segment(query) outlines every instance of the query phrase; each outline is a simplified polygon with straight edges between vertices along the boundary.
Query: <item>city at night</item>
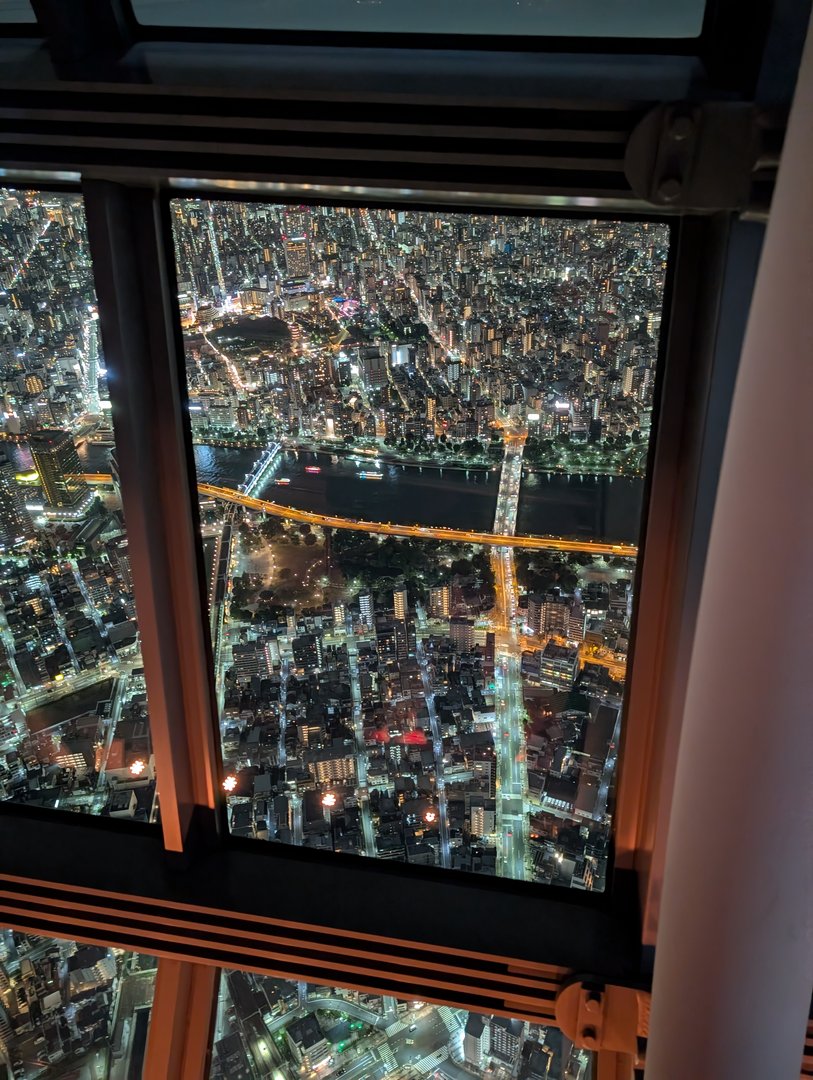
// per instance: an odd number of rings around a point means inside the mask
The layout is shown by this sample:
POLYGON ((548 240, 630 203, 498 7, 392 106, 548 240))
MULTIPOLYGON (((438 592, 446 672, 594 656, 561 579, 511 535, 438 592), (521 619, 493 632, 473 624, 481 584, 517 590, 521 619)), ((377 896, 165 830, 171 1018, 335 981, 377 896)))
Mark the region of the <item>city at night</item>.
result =
POLYGON ((524 0, 228 0, 0 0, 0 1080, 813 1080, 812 671, 810 446, 813 154, 811 2, 524 0))
MULTIPOLYGON (((591 890, 605 888, 644 479, 651 430, 668 231, 650 224, 178 200, 172 204, 191 431, 195 454, 230 829, 238 836, 591 890)), ((4 192, 3 388, 3 793, 30 804, 153 822, 157 818, 156 779, 111 415, 81 203, 75 198, 4 192)))
POLYGON ((210 579, 211 620, 231 830, 240 836, 585 889, 604 889, 645 467, 652 422, 658 336, 669 232, 663 226, 370 209, 287 207, 183 200, 172 204, 191 422, 210 579))

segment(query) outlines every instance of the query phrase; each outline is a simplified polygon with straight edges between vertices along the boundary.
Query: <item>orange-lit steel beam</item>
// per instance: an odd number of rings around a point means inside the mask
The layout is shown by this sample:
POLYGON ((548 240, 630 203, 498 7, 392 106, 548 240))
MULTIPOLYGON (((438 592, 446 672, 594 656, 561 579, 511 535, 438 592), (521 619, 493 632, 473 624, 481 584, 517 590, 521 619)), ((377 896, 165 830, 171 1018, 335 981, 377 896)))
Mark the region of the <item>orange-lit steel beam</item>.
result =
MULTIPOLYGON (((588 541, 548 536, 513 536, 433 526, 404 525, 358 520, 329 515, 324 515, 287 506, 271 501, 254 498, 234 489, 199 483, 198 490, 201 495, 241 505, 249 509, 287 519, 332 528, 345 529, 369 533, 480 544, 501 547, 507 546, 525 549, 570 552, 637 558, 639 548, 635 545, 588 541)), ((107 474, 84 474, 88 483, 105 483, 111 479, 107 474)))

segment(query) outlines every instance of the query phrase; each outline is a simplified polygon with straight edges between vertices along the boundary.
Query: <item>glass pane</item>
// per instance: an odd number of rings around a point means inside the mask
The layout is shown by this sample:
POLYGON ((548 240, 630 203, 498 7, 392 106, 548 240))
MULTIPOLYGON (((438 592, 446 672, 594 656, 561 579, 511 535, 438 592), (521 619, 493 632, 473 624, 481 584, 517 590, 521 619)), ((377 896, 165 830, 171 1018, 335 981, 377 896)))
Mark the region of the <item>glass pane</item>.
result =
POLYGON ((173 206, 190 409, 209 573, 230 822, 237 835, 587 889, 603 890, 612 825, 613 797, 668 243, 667 226, 423 211, 302 207, 179 200, 173 206))
POLYGON ((137 1080, 142 1077, 157 965, 155 958, 118 949, 39 937, 11 930, 0 930, 0 1076, 23 1080, 137 1080))
POLYGON ((321 985, 283 980, 239 971, 222 971, 215 1027, 210 1080, 253 1080, 254 1076, 285 1080, 308 1076, 354 1080, 408 1080, 431 1077, 440 1080, 470 1080, 472 1075, 501 1080, 591 1080, 592 1055, 576 1048, 556 1028, 499 1016, 469 1013, 459 1009, 321 985))
POLYGON ((36 23, 36 18, 34 12, 29 0, 0 0, 0 24, 7 23, 36 23))
POLYGON ((162 26, 328 31, 363 31, 389 33, 515 35, 627 38, 675 38, 699 36, 706 0, 686 0, 678 4, 665 0, 629 0, 622 4, 592 0, 501 2, 490 0, 445 0, 440 4, 425 0, 413 0, 408 5, 395 0, 314 0, 306 5, 296 0, 232 0, 227 9, 212 0, 133 0, 134 13, 141 23, 162 26))
POLYGON ((150 821, 156 812, 154 765, 127 543, 117 477, 114 439, 82 200, 75 195, 39 193, 0 188, 0 597, 0 797, 45 807, 150 821))

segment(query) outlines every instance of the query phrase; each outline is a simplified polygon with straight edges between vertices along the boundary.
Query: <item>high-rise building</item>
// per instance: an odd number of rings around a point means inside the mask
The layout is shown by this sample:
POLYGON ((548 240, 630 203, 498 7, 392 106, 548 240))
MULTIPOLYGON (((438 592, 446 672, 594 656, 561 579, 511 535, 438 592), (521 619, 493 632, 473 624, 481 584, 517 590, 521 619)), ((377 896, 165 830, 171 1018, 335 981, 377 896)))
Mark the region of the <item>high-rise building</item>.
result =
POLYGON ((492 1016, 489 1024, 490 1032, 490 1052, 492 1056, 497 1058, 512 1068, 518 1060, 521 1048, 524 1025, 522 1021, 514 1019, 492 1016))
POLYGON ((544 600, 544 614, 543 629, 544 633, 566 636, 568 627, 569 607, 567 602, 557 588, 547 593, 544 600))
POLYGON ((267 677, 269 673, 268 656, 264 644, 260 642, 248 642, 243 644, 235 643, 232 650, 233 656, 233 668, 235 679, 239 681, 249 680, 254 676, 267 677))
POLYGON ((32 537, 33 533, 32 522, 24 506, 22 495, 14 477, 14 467, 4 453, 0 450, 0 550, 8 550, 32 537))
POLYGON ((407 656, 415 654, 416 646, 415 622, 411 620, 395 620, 394 624, 395 646, 396 655, 399 661, 405 660, 407 656))
POLYGON ((622 392, 624 396, 628 396, 632 393, 633 387, 633 383, 635 372, 635 368, 633 364, 627 364, 624 369, 622 384, 622 392))
POLYGON ((489 1051, 490 1037, 489 1025, 484 1017, 476 1013, 469 1013, 464 1031, 463 1048, 464 1062, 476 1069, 481 1070, 485 1068, 489 1051))
POLYGON ((451 590, 449 585, 445 584, 437 587, 430 588, 429 597, 429 613, 432 618, 447 618, 450 616, 451 604, 451 590))
POLYGON ((303 756, 303 762, 309 769, 318 783, 329 783, 354 780, 356 775, 356 764, 355 757, 349 744, 338 743, 329 746, 307 751, 303 756))
POLYGON ((473 619, 462 617, 453 617, 450 621, 450 637, 455 647, 458 652, 466 652, 470 651, 474 642, 474 623, 473 619))
POLYGON ((492 630, 486 633, 484 657, 484 663, 485 673, 487 677, 492 677, 494 673, 496 644, 495 634, 492 630))
POLYGON ((569 690, 575 682, 579 666, 578 649, 556 644, 552 639, 547 644, 539 657, 539 678, 542 683, 569 690))
POLYGON ((333 605, 333 620, 334 628, 341 630, 345 629, 346 621, 346 614, 345 605, 342 603, 337 603, 333 605))
POLYGON ((398 644, 396 627, 400 624, 396 622, 379 622, 376 627, 376 643, 379 656, 382 660, 388 660, 395 659, 398 655, 398 644))
POLYGON ((78 511, 88 499, 90 490, 83 477, 83 470, 71 434, 67 431, 56 429, 46 429, 29 436, 29 444, 48 507, 57 510, 78 511))
POLYGON ((324 1036, 317 1018, 312 1015, 307 1015, 286 1026, 285 1032, 288 1044, 296 1061, 308 1071, 313 1070, 329 1056, 331 1049, 331 1045, 324 1036))
POLYGON ((322 665, 322 642, 321 637, 315 634, 304 634, 292 639, 292 649, 295 666, 306 673, 319 669, 322 665))
POLYGON ((365 347, 360 350, 359 360, 362 380, 368 389, 376 389, 386 386, 388 382, 388 368, 386 356, 382 356, 377 347, 365 347))
POLYGON ((371 628, 373 624, 374 609, 373 606, 373 598, 371 592, 365 591, 360 594, 358 599, 359 603, 360 616, 360 620, 366 627, 371 628))
POLYGON ((544 626, 544 599, 539 594, 531 593, 528 597, 528 604, 526 622, 528 627, 533 634, 541 634, 544 626))
POLYGON ((579 601, 574 601, 571 606, 569 611, 567 636, 570 641, 579 641, 583 640, 585 623, 585 612, 583 604, 579 601))
POLYGON ((310 258, 308 241, 305 235, 299 236, 288 236, 284 242, 284 248, 286 271, 290 278, 299 279, 308 277, 310 270, 310 258))
POLYGON ((470 810, 471 832, 473 836, 480 837, 489 836, 495 832, 496 826, 496 803, 494 799, 477 796, 472 796, 470 804, 470 810))
POLYGON ((402 621, 407 618, 408 610, 408 601, 407 590, 405 584, 401 583, 393 591, 393 603, 395 618, 402 621))

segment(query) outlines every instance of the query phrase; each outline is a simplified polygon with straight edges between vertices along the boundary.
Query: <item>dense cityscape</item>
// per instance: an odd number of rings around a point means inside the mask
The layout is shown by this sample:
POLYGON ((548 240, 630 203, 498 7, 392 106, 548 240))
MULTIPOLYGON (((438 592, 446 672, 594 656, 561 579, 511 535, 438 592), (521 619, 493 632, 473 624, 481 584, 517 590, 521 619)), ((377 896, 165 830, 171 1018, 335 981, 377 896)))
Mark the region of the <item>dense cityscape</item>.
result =
POLYGON ((0 435, 0 680, 3 702, 0 718, 0 796, 38 806, 150 821, 156 812, 154 768, 126 536, 117 486, 110 411, 83 208, 80 197, 0 191, 0 352, 2 400, 0 435), (86 481, 88 445, 96 447, 114 478, 104 491, 86 481))
POLYGON ((590 1080, 592 1055, 576 1048, 556 1028, 494 1015, 484 1015, 418 1001, 406 1001, 328 986, 288 981, 237 971, 222 972, 213 1046, 211 1080, 254 1080, 263 1076, 278 1080, 299 1080, 303 1076, 329 1076, 351 1080, 412 1080, 418 1078, 441 1080, 469 1080, 473 1075, 495 1080, 590 1080))
MULTIPOLYGON (((195 441, 229 820, 236 835, 589 889, 604 888, 631 612, 642 476, 647 464, 668 233, 651 224, 176 200, 172 205, 192 436, 195 441), (539 506, 531 537, 517 535, 524 509, 539 506)), ((155 821, 156 779, 105 372, 81 201, 73 196, 3 191, 0 195, 0 359, 2 363, 0 633, 3 638, 0 797, 51 807, 155 821)))
POLYGON ((73 941, 58 941, 9 930, 0 930, 0 1077, 27 1080, 45 1076, 91 1080, 128 1080, 142 1075, 156 973, 155 958, 97 945, 82 945, 73 941))
POLYGON ((637 514, 625 537, 607 534, 600 493, 592 517, 515 550, 518 513, 524 495, 556 473, 622 484, 644 473, 649 442, 667 234, 660 226, 405 211, 290 207, 183 200, 172 203, 193 437, 200 444, 259 448, 248 472, 213 482, 208 470, 209 450, 197 449, 204 533, 208 535, 212 622, 231 828, 238 835, 588 889, 604 888, 634 575, 637 514), (495 473, 489 523, 459 525, 454 509, 495 473), (428 513, 410 487, 418 470, 425 484, 447 489, 446 506, 428 513))

